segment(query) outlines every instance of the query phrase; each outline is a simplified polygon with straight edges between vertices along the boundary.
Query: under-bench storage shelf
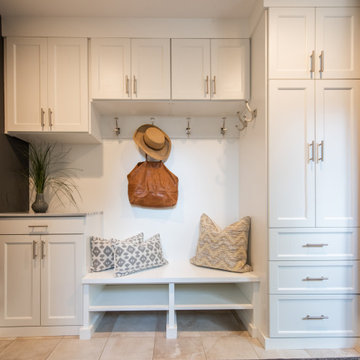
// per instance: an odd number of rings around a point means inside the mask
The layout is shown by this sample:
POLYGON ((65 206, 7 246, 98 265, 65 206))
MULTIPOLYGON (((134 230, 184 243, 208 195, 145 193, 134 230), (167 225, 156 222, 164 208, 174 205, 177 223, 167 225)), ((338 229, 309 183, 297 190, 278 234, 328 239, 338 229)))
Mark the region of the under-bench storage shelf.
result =
POLYGON ((167 311, 167 324, 166 337, 171 338, 177 337, 176 310, 254 310, 254 296, 257 291, 256 285, 259 281, 259 277, 252 272, 248 273, 236 273, 198 267, 187 262, 185 263, 171 263, 159 268, 144 271, 123 277, 115 277, 113 271, 107 271, 95 273, 89 273, 82 279, 84 296, 84 325, 80 332, 80 338, 89 339, 94 329, 94 317, 106 311, 167 311))

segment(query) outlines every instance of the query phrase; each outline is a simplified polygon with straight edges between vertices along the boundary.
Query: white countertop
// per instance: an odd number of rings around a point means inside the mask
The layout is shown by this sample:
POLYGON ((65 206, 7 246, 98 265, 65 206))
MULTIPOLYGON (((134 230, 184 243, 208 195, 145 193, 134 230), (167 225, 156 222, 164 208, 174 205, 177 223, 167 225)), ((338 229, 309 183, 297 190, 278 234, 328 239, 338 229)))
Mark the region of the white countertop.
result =
POLYGON ((47 217, 84 217, 90 215, 98 214, 102 214, 102 212, 101 211, 98 211, 94 212, 84 212, 64 213, 50 213, 52 212, 44 213, 35 213, 31 212, 27 213, 0 213, 0 218, 12 218, 33 217, 40 217, 38 218, 47 217))

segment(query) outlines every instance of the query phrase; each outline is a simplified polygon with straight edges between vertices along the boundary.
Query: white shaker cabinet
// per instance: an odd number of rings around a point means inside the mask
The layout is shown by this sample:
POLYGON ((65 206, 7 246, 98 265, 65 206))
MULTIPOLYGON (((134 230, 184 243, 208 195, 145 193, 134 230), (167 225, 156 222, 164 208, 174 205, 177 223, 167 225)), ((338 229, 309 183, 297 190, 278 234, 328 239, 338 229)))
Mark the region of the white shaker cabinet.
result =
POLYGON ((77 269, 81 263, 84 243, 81 235, 0 235, 0 251, 1 261, 4 265, 0 270, 2 289, 0 326, 77 325, 81 325, 81 269, 77 269))
POLYGON ((338 227, 359 226, 358 214, 359 194, 358 186, 359 178, 358 152, 360 135, 358 121, 360 114, 360 106, 357 100, 360 96, 360 83, 356 80, 326 80, 322 81, 290 80, 271 80, 269 85, 269 227, 338 227))
POLYGON ((209 39, 172 39, 172 99, 210 99, 210 83, 211 79, 210 66, 210 43, 209 39))
POLYGON ((138 100, 170 99, 170 39, 137 39, 115 38, 96 38, 91 40, 91 97, 94 99, 127 99, 138 100))
POLYGON ((40 325, 40 274, 41 264, 37 257, 37 246, 39 238, 34 239, 29 235, 0 235, 0 259, 1 263, 0 272, 0 326, 33 326, 40 325))
POLYGON ((282 80, 270 80, 269 85, 269 131, 269 223, 270 227, 315 227, 315 164, 313 160, 315 156, 315 145, 314 82, 303 80, 292 81, 282 80))
POLYGON ((88 107, 87 54, 87 39, 83 38, 6 38, 6 95, 5 120, 6 132, 85 132, 89 130, 88 107))
POLYGON ((16 336, 31 334, 45 335, 50 333, 54 335, 78 334, 78 330, 82 323, 82 294, 81 279, 86 271, 86 250, 88 246, 88 235, 101 234, 101 216, 96 214, 92 215, 83 214, 66 216, 46 215, 14 215, 0 216, 0 334, 10 333, 16 336))
POLYGON ((216 100, 227 100, 248 99, 250 95, 249 86, 250 67, 249 65, 250 47, 248 39, 172 39, 172 99, 177 100, 205 100, 209 99, 216 100))
POLYGON ((271 8, 269 12, 269 79, 349 79, 360 78, 360 8, 271 8))

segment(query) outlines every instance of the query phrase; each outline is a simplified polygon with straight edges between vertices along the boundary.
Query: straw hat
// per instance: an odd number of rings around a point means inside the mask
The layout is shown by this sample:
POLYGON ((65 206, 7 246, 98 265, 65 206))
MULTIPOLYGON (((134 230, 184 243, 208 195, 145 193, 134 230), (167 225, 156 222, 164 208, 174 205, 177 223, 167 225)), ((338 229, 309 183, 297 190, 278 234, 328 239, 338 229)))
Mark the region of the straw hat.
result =
POLYGON ((165 161, 168 157, 170 153, 171 149, 171 141, 168 135, 155 125, 149 124, 144 124, 137 129, 134 134, 133 138, 136 144, 148 155, 154 159, 159 160, 165 161))

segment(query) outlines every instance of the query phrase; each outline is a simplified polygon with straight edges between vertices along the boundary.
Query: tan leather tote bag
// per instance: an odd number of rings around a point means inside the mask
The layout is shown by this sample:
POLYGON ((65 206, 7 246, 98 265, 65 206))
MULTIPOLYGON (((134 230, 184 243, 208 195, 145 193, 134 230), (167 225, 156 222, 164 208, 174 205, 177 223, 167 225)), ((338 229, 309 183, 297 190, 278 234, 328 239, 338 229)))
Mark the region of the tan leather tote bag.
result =
POLYGON ((146 161, 142 162, 139 162, 131 172, 127 175, 128 181, 128 194, 129 200, 132 205, 136 205, 144 207, 161 208, 171 207, 176 205, 178 197, 178 178, 161 162, 146 161))

